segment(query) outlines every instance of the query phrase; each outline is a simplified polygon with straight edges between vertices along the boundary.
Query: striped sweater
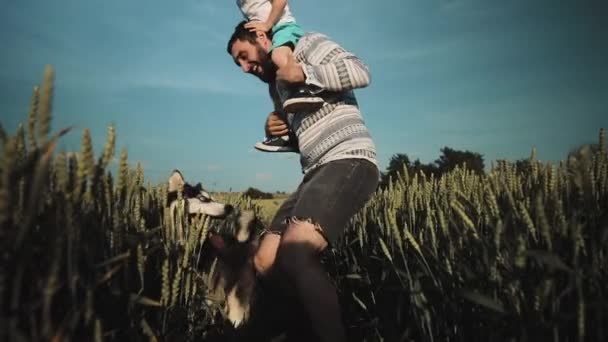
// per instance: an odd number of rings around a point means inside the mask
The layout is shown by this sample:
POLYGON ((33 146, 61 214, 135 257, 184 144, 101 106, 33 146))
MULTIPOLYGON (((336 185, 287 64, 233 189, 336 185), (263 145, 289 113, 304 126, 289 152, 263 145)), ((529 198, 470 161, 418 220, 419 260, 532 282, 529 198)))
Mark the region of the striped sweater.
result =
MULTIPOLYGON (((318 95, 326 101, 318 111, 310 113, 298 113, 288 116, 288 122, 298 138, 301 167, 304 174, 330 161, 349 158, 357 158, 369 160, 377 166, 376 148, 360 112, 353 90, 370 85, 370 76, 367 66, 354 55, 344 49, 324 35, 317 33, 307 33, 299 41, 294 50, 294 56, 303 67, 307 85, 318 95)), ((270 92, 277 111, 281 112, 281 107, 274 86, 270 85, 270 92)))

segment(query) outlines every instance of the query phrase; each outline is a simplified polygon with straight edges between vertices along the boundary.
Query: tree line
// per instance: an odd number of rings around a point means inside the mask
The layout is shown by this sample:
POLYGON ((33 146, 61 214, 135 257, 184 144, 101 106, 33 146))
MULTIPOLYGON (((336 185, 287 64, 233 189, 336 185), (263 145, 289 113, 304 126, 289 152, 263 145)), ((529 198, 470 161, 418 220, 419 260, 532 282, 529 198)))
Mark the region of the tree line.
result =
MULTIPOLYGON (((441 154, 434 162, 428 163, 423 163, 418 159, 412 161, 406 153, 399 153, 392 155, 385 172, 382 172, 380 187, 386 187, 390 179, 394 179, 407 170, 409 178, 422 172, 427 177, 433 176, 437 178, 444 174, 453 170, 458 166, 462 167, 466 165, 466 169, 480 175, 485 173, 485 168, 484 159, 482 155, 476 152, 456 150, 449 147, 440 148, 441 154)), ((568 164, 584 163, 589 162, 596 151, 600 148, 600 144, 586 143, 575 147, 568 152, 566 160, 568 164)), ((532 161, 536 160, 536 149, 533 148, 529 157, 520 159, 514 161, 516 173, 523 174, 531 172, 532 166, 532 161)), ((497 163, 505 162, 505 160, 496 160, 497 163)))
POLYGON ((458 166, 466 165, 466 168, 478 174, 484 174, 484 157, 480 153, 472 152, 467 150, 463 151, 454 149, 446 146, 441 149, 441 154, 438 159, 430 163, 424 163, 417 159, 412 161, 408 155, 404 153, 398 153, 393 155, 390 159, 386 171, 382 173, 381 183, 380 186, 383 187, 387 185, 390 179, 394 179, 400 175, 403 176, 403 173, 407 170, 409 176, 422 173, 429 178, 432 174, 436 178, 454 169, 458 166))

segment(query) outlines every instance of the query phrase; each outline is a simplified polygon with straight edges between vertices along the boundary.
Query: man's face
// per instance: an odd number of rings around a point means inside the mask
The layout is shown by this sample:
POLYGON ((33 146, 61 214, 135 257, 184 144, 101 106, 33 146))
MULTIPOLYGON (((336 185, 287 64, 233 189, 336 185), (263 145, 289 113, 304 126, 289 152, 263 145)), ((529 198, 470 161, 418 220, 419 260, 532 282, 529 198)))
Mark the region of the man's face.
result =
POLYGON ((251 74, 257 77, 262 81, 266 83, 270 82, 275 76, 276 71, 269 55, 260 43, 253 44, 247 41, 236 40, 232 47, 231 54, 236 64, 242 68, 243 72, 251 74))

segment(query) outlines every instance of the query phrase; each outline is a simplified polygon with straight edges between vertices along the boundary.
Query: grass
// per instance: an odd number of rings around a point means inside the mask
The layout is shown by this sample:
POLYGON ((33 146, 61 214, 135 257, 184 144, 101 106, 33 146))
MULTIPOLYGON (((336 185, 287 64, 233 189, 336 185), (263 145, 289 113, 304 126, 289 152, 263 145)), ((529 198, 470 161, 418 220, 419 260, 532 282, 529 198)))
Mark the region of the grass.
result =
MULTIPOLYGON (((270 222, 279 208, 282 203, 286 200, 289 194, 273 194, 274 198, 270 199, 252 199, 251 201, 258 211, 257 214, 262 223, 267 226, 270 222)), ((227 201, 231 198, 242 196, 242 192, 234 192, 230 193, 224 192, 216 192, 211 194, 215 200, 222 202, 227 201)))
POLYGON ((262 222, 266 225, 270 224, 270 222, 279 208, 282 203, 286 200, 289 195, 275 195, 275 198, 271 199, 258 199, 251 201, 260 208, 259 216, 262 222))

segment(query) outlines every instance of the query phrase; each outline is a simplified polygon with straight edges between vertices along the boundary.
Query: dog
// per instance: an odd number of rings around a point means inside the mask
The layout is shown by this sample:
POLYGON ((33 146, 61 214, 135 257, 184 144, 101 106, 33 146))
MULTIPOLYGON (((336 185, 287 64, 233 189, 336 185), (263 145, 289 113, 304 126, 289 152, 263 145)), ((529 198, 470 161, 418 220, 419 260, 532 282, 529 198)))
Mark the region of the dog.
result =
POLYGON ((198 183, 194 186, 186 182, 181 172, 175 168, 169 178, 166 207, 168 208, 171 231, 169 237, 180 244, 184 245, 186 235, 184 218, 189 220, 198 215, 203 214, 214 219, 220 219, 222 223, 210 225, 206 239, 201 248, 201 259, 197 267, 202 271, 208 274, 213 271, 207 290, 209 297, 215 300, 208 300, 207 304, 222 303, 220 307, 223 314, 236 329, 249 320, 256 284, 256 273, 253 263, 253 257, 259 244, 259 235, 257 231, 261 226, 253 210, 241 210, 230 205, 218 202, 198 183), (179 201, 180 196, 184 201, 179 201))
MULTIPOLYGON (((203 273, 212 275, 206 289, 208 305, 219 304, 220 311, 227 320, 232 329, 215 338, 219 341, 285 341, 313 341, 310 336, 310 329, 304 331, 299 323, 304 320, 303 311, 294 306, 296 303, 284 297, 267 296, 268 286, 260 286, 253 261, 262 236, 263 226, 252 210, 244 210, 216 201, 199 183, 193 186, 187 183, 179 170, 174 170, 168 182, 167 208, 169 209, 171 222, 178 222, 175 227, 178 231, 175 235, 183 239, 186 234, 183 230, 184 224, 179 220, 180 193, 184 204, 184 215, 188 220, 201 214, 214 218, 218 224, 210 225, 207 236, 201 248, 201 259, 196 267, 203 273)), ((211 336, 210 341, 216 341, 211 336)))

